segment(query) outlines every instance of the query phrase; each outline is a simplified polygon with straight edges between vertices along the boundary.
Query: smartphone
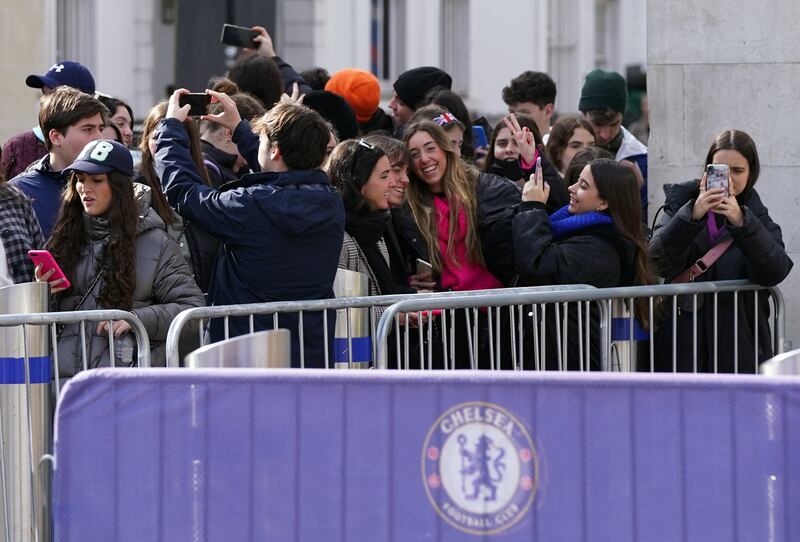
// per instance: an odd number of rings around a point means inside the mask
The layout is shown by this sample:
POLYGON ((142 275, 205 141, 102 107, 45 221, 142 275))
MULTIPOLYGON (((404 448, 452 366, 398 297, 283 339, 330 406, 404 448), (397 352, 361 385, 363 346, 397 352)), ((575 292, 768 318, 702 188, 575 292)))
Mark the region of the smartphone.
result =
POLYGON ((433 269, 432 265, 428 262, 417 257, 416 262, 416 274, 420 275, 426 273, 433 273, 433 269))
POLYGON ((59 279, 63 279, 61 285, 66 288, 70 288, 70 282, 56 262, 52 255, 46 250, 29 250, 28 253, 29 256, 36 266, 43 264, 42 272, 45 273, 52 269, 55 269, 55 271, 49 280, 51 281, 59 279))
POLYGON ((258 43, 252 40, 259 35, 259 33, 248 28, 229 24, 223 24, 222 32, 220 40, 223 44, 235 46, 237 47, 258 49, 258 43))
POLYGON ((725 197, 729 196, 729 185, 730 181, 729 170, 729 166, 725 164, 708 164, 706 168, 706 189, 710 190, 714 188, 723 188, 725 191, 725 197))
POLYGON ((475 148, 485 147, 489 147, 489 144, 485 130, 482 126, 472 126, 473 142, 475 148))
POLYGON ((189 93, 180 95, 179 100, 179 106, 182 107, 186 105, 190 105, 189 115, 195 117, 208 114, 209 106, 211 102, 211 95, 204 93, 189 93))

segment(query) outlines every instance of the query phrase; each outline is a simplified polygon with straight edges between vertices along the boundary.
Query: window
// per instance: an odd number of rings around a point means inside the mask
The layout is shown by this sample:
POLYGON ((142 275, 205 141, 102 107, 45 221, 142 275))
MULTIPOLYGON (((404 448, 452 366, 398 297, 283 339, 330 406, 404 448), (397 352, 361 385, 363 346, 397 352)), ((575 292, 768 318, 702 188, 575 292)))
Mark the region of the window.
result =
POLYGON ((370 69, 378 78, 384 80, 392 80, 406 69, 405 55, 406 9, 406 0, 371 0, 370 7, 370 69))
POLYGON ((443 0, 441 22, 442 27, 441 36, 441 68, 452 76, 452 91, 461 94, 466 94, 469 84, 469 45, 470 41, 469 30, 469 0, 443 0))

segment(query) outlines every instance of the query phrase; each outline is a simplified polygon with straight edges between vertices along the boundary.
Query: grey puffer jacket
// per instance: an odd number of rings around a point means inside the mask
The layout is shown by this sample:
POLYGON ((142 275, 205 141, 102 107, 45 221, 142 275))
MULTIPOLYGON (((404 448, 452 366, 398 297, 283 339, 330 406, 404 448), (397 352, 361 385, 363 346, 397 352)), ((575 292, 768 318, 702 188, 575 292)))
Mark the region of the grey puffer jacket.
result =
MULTIPOLYGON (((153 365, 165 365, 165 341, 168 329, 174 317, 183 310, 204 305, 204 298, 193 278, 176 242, 167 234, 164 223, 150 205, 151 196, 149 187, 134 182, 134 190, 140 209, 139 224, 137 229, 135 262, 136 278, 132 312, 141 320, 148 333, 151 347, 151 360, 153 365)), ((58 311, 74 310, 101 268, 104 254, 104 240, 91 240, 80 249, 80 255, 73 277, 69 277, 74 285, 71 294, 58 300, 58 311)), ((64 328, 58 341, 59 371, 61 377, 71 377, 82 369, 79 324, 71 324, 64 328)), ((109 366, 109 337, 96 335, 96 324, 86 324, 87 360, 89 368, 109 366)), ((104 277, 98 281, 78 310, 91 310, 107 308, 99 306, 96 299, 102 287, 104 277)), ((125 353, 124 346, 131 345, 132 334, 126 333, 115 340, 115 352, 119 362, 130 361, 125 359, 120 360, 118 352, 125 353)))

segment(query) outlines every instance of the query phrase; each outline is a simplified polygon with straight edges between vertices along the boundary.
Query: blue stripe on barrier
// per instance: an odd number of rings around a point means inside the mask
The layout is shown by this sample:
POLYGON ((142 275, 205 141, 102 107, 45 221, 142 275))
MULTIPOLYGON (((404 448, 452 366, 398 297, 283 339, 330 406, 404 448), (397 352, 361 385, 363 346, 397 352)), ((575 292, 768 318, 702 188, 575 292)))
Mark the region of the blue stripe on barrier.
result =
MULTIPOLYGON (((620 318, 612 318, 611 337, 612 341, 623 340, 629 340, 630 336, 630 319, 626 317, 620 318)), ((649 338, 649 333, 642 329, 638 321, 634 319, 634 340, 645 340, 649 338)))
POLYGON ((372 344, 370 336, 364 337, 354 338, 350 341, 345 338, 334 338, 334 361, 338 363, 345 363, 349 361, 348 350, 352 343, 352 362, 372 362, 372 344))
MULTIPOLYGON (((25 362, 24 358, 0 357, 0 384, 25 384, 25 362)), ((52 377, 52 366, 50 356, 42 357, 30 357, 30 384, 50 384, 52 377)))

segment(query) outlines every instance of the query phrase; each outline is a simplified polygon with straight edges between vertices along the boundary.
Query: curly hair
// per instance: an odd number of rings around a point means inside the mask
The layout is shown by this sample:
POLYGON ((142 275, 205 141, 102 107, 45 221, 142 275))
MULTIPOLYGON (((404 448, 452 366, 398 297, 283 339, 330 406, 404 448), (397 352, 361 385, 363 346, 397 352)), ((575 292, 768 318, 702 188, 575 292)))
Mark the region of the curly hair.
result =
POLYGON ((555 83, 551 77, 544 72, 526 71, 511 80, 510 84, 502 89, 502 98, 506 104, 512 106, 519 103, 526 102, 531 102, 542 108, 549 104, 554 104, 555 102, 557 91, 555 83))
POLYGON ((567 146, 576 129, 583 128, 596 139, 596 134, 594 128, 590 122, 583 117, 575 116, 566 116, 559 119, 553 126, 545 149, 546 155, 551 164, 560 172, 565 171, 569 164, 563 164, 562 159, 563 153, 567 146))
MULTIPOLYGON (((134 197, 133 186, 130 178, 116 171, 106 173, 111 190, 111 203, 106 215, 110 226, 111 233, 104 254, 104 263, 108 266, 97 301, 100 306, 110 309, 131 310, 136 283, 135 244, 136 232, 139 220, 139 209, 134 197)), ((89 242, 83 219, 84 209, 76 187, 80 175, 73 172, 64 191, 60 213, 51 237, 47 243, 47 247, 68 277, 74 276, 81 246, 89 242)), ((72 293, 72 287, 57 295, 72 293)))

